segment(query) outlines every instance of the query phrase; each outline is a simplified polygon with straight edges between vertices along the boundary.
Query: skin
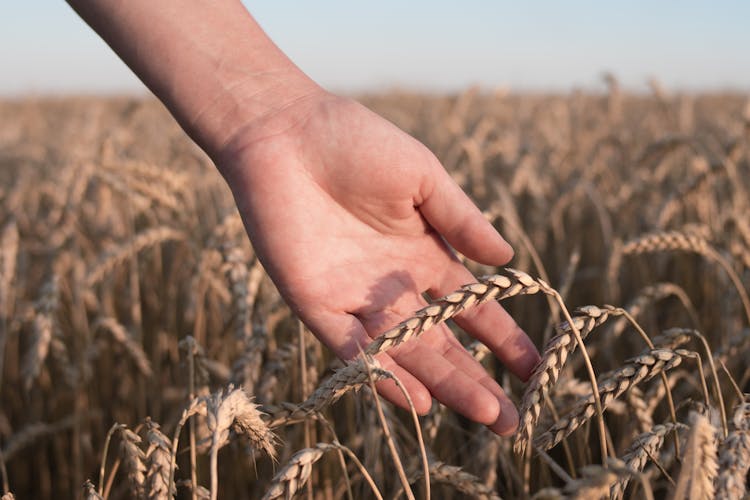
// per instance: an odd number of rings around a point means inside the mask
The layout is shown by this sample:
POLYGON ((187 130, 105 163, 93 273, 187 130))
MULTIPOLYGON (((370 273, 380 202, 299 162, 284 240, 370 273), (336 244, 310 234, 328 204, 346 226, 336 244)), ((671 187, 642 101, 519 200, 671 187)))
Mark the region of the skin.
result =
MULTIPOLYGON (((239 2, 190 0, 103 2, 71 0, 71 4, 165 104, 189 135, 209 154, 230 186, 255 250, 283 297, 313 333, 339 357, 350 360, 374 337, 408 317, 426 304, 423 293, 436 298, 476 280, 454 255, 451 246, 473 260, 490 265, 503 265, 512 258, 512 250, 424 145, 352 100, 332 95, 310 80, 273 44, 239 2)), ((433 397, 452 409, 504 436, 515 431, 518 413, 501 388, 465 350, 445 325, 438 325, 419 337, 378 356, 379 361, 404 383, 419 413, 428 412, 433 397)), ((533 343, 499 304, 492 302, 462 313, 455 322, 488 347, 515 374, 525 381, 539 358, 533 343)), ((377 388, 383 396, 404 408, 407 404, 393 382, 380 382, 377 388)))

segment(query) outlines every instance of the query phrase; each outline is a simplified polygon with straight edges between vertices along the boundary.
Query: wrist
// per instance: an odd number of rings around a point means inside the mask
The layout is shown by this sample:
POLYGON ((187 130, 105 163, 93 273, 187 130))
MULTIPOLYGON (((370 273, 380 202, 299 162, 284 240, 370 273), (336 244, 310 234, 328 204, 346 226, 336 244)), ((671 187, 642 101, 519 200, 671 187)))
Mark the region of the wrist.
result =
POLYGON ((312 101, 326 92, 295 67, 248 76, 241 80, 217 85, 218 89, 202 99, 203 103, 192 115, 185 120, 184 126, 193 139, 202 147, 215 162, 228 154, 242 137, 280 134, 286 122, 293 119, 293 109, 307 101, 312 101))

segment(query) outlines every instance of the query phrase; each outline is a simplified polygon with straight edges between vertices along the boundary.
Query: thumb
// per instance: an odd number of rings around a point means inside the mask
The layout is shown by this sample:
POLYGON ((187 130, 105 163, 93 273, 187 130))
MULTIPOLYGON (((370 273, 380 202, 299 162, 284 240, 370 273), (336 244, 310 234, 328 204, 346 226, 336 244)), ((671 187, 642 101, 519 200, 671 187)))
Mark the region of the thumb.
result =
POLYGON ((472 260, 488 265, 500 266, 506 264, 513 256, 513 250, 472 201, 454 181, 441 165, 436 161, 436 168, 431 169, 431 174, 422 195, 422 202, 418 208, 429 224, 446 239, 451 246, 472 260))

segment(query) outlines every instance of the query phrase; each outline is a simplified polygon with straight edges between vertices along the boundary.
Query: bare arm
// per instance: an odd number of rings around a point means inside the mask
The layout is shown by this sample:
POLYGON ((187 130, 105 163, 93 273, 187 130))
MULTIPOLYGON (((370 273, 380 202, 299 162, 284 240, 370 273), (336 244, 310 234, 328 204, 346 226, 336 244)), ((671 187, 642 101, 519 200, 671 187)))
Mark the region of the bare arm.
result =
MULTIPOLYGON (((504 265, 513 255, 510 247, 422 144, 355 102, 329 94, 309 79, 272 43, 238 1, 162 0, 95 1, 69 0, 76 10, 112 47, 165 104, 191 137, 210 155, 229 184, 257 254, 287 302, 314 334, 344 360, 352 357, 372 339, 425 305, 422 292, 436 298, 475 280, 446 243, 473 259, 489 265, 504 265)), ((502 389, 464 349, 445 325, 440 326, 379 356, 380 362, 404 382, 419 412, 428 412, 432 396, 469 418, 485 424, 501 435, 514 431, 519 415, 502 389)), ((460 315, 455 321, 483 343, 520 378, 528 377, 539 356, 532 343, 498 303, 490 302, 460 315)), ((392 381, 379 383, 381 394, 404 407, 405 401, 392 381)))
POLYGON ((204 0, 135 0, 113 1, 69 0, 69 4, 112 48, 166 106, 191 137, 210 155, 216 154, 241 129, 254 121, 273 114, 291 103, 322 90, 290 61, 265 34, 241 3, 235 0, 208 1, 204 0))

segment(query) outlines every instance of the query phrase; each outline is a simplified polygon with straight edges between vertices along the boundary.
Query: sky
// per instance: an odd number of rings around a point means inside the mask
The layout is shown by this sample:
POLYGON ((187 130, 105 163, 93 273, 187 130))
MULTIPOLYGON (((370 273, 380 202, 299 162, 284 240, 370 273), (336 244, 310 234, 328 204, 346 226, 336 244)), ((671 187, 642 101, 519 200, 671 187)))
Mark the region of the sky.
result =
MULTIPOLYGON (((436 92, 453 91, 475 84, 488 89, 503 87, 513 90, 568 91, 574 88, 601 89, 603 71, 613 72, 627 89, 645 91, 647 79, 656 78, 669 89, 693 91, 726 89, 750 92, 750 1, 690 1, 506 1, 380 0, 376 2, 325 0, 313 1, 269 0, 263 1, 245 0, 245 4, 275 42, 304 71, 329 90, 352 93, 397 88, 436 92)), ((96 34, 83 23, 63 0, 35 0, 5 3, 0 20, 0 95, 81 94, 144 94, 148 91, 96 34)))

